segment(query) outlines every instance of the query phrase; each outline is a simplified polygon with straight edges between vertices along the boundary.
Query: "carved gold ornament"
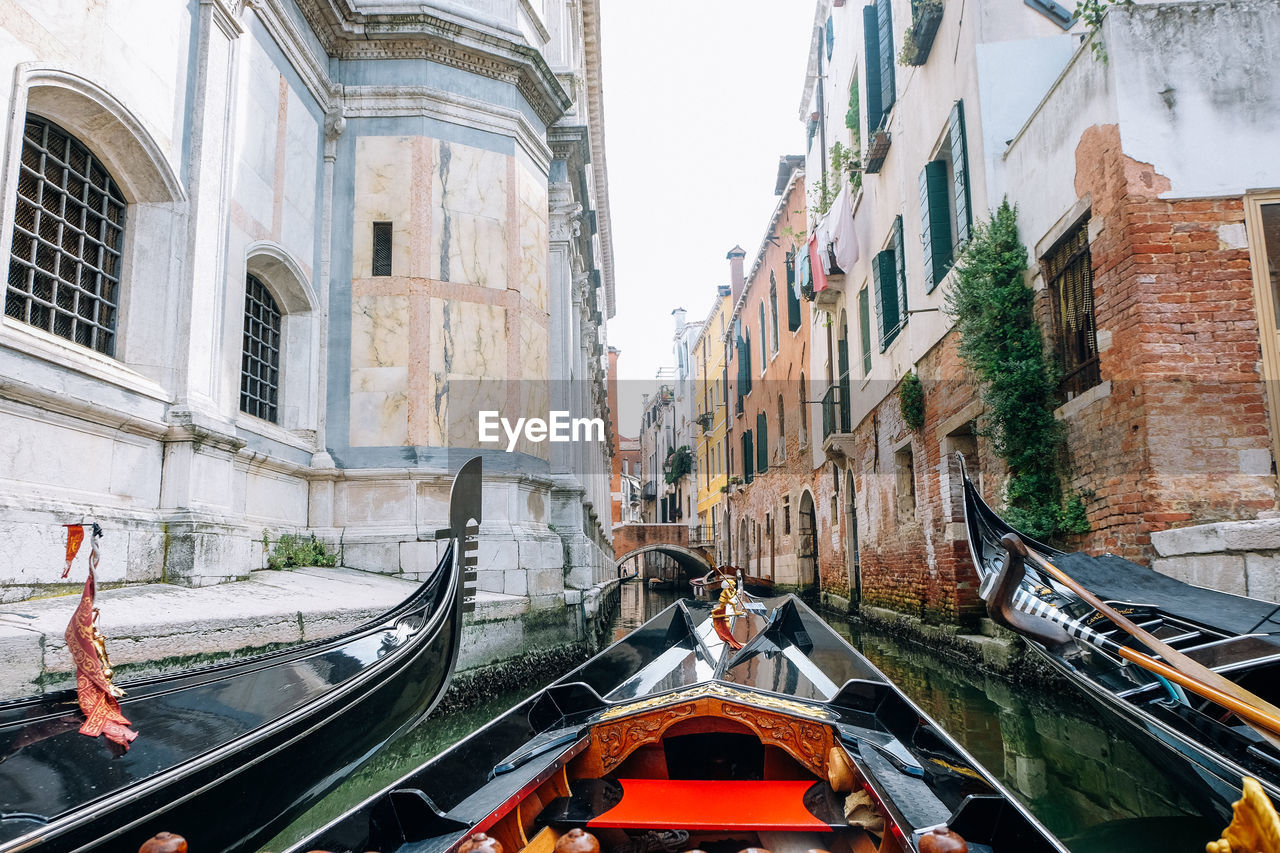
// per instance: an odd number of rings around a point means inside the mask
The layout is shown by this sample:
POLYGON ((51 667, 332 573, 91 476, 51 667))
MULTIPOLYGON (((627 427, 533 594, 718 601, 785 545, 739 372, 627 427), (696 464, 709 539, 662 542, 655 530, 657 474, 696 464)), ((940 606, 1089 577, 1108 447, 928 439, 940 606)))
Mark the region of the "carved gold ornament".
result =
POLYGON ((1246 776, 1243 780, 1243 793, 1241 799, 1233 804, 1233 818, 1219 840, 1206 844, 1206 853, 1280 853, 1280 820, 1272 803, 1257 780, 1246 776))

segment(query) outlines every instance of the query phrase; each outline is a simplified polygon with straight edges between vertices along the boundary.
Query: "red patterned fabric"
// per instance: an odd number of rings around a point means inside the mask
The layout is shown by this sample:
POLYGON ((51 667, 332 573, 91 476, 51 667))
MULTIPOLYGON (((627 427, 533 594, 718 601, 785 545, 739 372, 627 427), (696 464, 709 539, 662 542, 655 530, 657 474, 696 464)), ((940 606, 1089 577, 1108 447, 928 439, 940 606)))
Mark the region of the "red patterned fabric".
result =
MULTIPOLYGON (((104 673, 104 663, 99 657, 94 641, 96 630, 94 624, 97 612, 94 606, 96 587, 94 572, 98 563, 98 539, 100 532, 95 528, 91 542, 88 574, 80 602, 65 632, 66 641, 76 666, 77 693, 80 707, 86 718, 79 732, 92 737, 102 734, 127 750, 130 743, 138 734, 129 728, 130 722, 123 715, 112 685, 104 673)), ((72 540, 76 539, 76 548, 84 536, 83 526, 68 525, 68 570, 74 555, 72 540), (78 539, 74 531, 79 531, 78 539)))
POLYGON ((65 566, 62 577, 67 578, 74 559, 77 554, 84 537, 84 529, 83 525, 64 525, 67 529, 66 559, 65 566))

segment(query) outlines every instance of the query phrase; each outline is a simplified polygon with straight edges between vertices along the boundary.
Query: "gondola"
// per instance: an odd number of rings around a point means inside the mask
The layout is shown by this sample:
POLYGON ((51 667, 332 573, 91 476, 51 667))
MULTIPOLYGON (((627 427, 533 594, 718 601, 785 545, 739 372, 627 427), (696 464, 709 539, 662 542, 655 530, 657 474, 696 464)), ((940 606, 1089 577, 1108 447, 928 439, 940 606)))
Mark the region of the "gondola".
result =
POLYGON ((1155 657, 1154 669, 1179 653, 1272 704, 1280 701, 1280 606, 1193 586, 1115 556, 1065 553, 1013 531, 983 500, 973 482, 964 477, 966 524, 971 552, 980 580, 980 593, 992 618, 1027 637, 1030 647, 1109 716, 1137 734, 1133 739, 1205 814, 1228 819, 1246 776, 1256 777, 1272 800, 1280 799, 1280 751, 1236 713, 1133 661, 1155 657), (1052 567, 1174 651, 1175 655, 1159 654, 1049 572, 1052 567))
POLYGON ((1066 850, 980 766, 872 665, 793 595, 761 600, 723 596, 721 601, 681 600, 581 666, 291 848, 292 853, 311 851, 403 853, 548 853, 569 850, 610 853, 733 853, 750 847, 785 853, 819 850, 835 853, 900 853, 954 850, 958 834, 974 853, 1045 853, 1066 850))
POLYGON ((252 850, 311 805, 383 744, 424 717, 441 698, 451 678, 461 633, 463 612, 474 605, 474 550, 480 515, 480 459, 464 464, 452 486, 449 529, 436 534, 452 540, 434 573, 405 601, 369 623, 340 636, 234 662, 123 683, 122 709, 139 733, 126 753, 77 732, 82 720, 74 690, 0 704, 0 851, 133 851, 160 830, 197 837, 201 853, 252 850))
POLYGON ((733 579, 750 594, 760 596, 771 596, 774 592, 774 580, 755 575, 745 574, 739 569, 729 566, 714 568, 704 575, 691 579, 690 584, 695 595, 716 595, 725 580, 733 579))

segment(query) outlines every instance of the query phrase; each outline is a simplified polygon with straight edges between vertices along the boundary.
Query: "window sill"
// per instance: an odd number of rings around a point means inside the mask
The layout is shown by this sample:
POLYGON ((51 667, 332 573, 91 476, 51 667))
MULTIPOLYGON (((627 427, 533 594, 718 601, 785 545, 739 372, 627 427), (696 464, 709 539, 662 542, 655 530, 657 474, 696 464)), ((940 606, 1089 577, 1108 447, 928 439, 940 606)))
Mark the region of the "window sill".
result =
POLYGON ((310 453, 316 452, 315 432, 311 430, 289 430, 271 422, 242 412, 237 412, 234 423, 237 430, 254 434, 290 447, 310 453))
POLYGON ((0 346, 8 347, 25 356, 34 357, 54 365, 83 374, 92 379, 105 382, 163 403, 173 403, 173 397, 165 388, 147 377, 132 370, 122 362, 4 315, 0 328, 0 346))

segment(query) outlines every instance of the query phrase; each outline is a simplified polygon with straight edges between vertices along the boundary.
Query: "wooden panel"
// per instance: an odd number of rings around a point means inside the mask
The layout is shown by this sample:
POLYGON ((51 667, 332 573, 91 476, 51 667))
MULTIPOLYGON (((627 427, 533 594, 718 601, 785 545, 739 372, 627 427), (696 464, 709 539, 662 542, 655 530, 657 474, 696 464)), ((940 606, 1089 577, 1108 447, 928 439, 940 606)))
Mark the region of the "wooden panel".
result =
POLYGON ((831 728, 822 723, 764 708, 709 697, 672 705, 599 724, 592 729, 590 745, 574 763, 574 777, 579 778, 600 778, 612 772, 639 747, 659 742, 672 725, 683 722, 681 730, 698 726, 704 717, 713 729, 715 720, 729 721, 752 732, 765 744, 775 746, 785 751, 803 767, 820 778, 826 778, 826 755, 834 742, 831 728))

